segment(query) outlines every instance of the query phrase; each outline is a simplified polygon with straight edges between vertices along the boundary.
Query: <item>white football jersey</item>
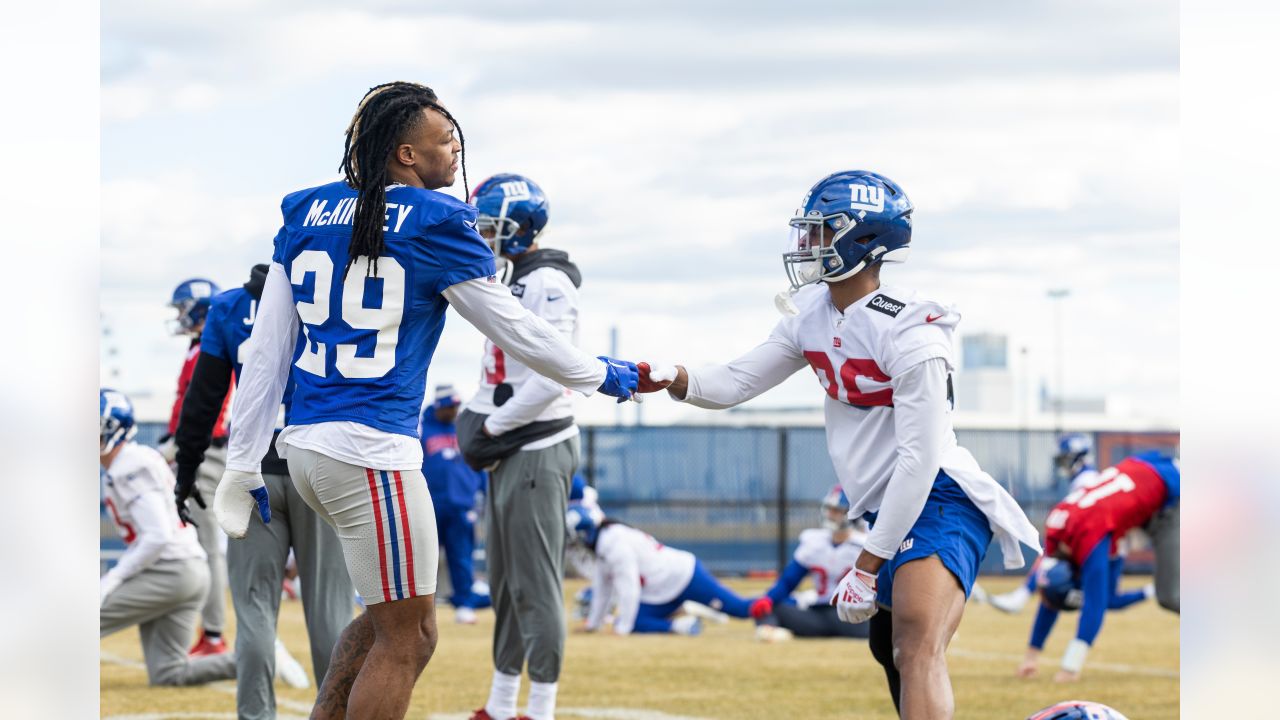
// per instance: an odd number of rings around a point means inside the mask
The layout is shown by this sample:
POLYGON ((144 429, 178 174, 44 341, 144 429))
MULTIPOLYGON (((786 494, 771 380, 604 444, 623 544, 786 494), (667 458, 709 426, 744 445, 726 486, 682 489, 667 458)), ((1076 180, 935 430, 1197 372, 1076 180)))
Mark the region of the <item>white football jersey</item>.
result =
POLYGON ((825 604, 829 602, 838 583, 854 566, 858 556, 861 552, 865 535, 855 532, 841 544, 833 543, 831 531, 812 527, 801 532, 798 545, 793 556, 795 561, 809 570, 817 596, 816 603, 825 604))
POLYGON ((663 545, 645 532, 622 524, 611 524, 601 529, 596 541, 597 576, 606 582, 611 582, 614 575, 634 563, 640 575, 640 602, 647 604, 662 604, 674 600, 687 588, 693 577, 696 559, 692 553, 663 545))
POLYGON ((140 526, 131 511, 132 502, 145 493, 155 493, 161 496, 167 509, 165 520, 177 529, 157 559, 164 560, 176 560, 207 557, 199 544, 194 526, 183 524, 178 516, 174 500, 175 478, 164 458, 153 448, 129 442, 121 450, 105 473, 104 495, 108 513, 120 536, 127 545, 132 545, 146 528, 140 526))
MULTIPOLYGON (((808 364, 826 395, 824 408, 828 449, 834 468, 851 506, 849 517, 857 518, 867 511, 878 511, 900 455, 895 426, 893 378, 922 363, 938 360, 948 372, 953 369, 952 335, 961 315, 953 308, 901 288, 884 286, 855 301, 842 312, 832 304, 828 287, 821 283, 802 288, 793 298, 799 313, 781 320, 765 343, 727 365, 690 371, 687 400, 703 407, 728 407, 751 398, 808 364)), ((1003 552, 1006 568, 1014 569, 1024 564, 1019 542, 1040 551, 1038 534, 1014 499, 980 467, 970 453, 958 445, 948 416, 940 438, 940 469, 946 472, 987 517, 1003 552)), ((952 389, 948 373, 947 393, 952 389)))
MULTIPOLYGON (((579 292, 566 273, 553 267, 542 267, 527 274, 510 287, 512 292, 524 307, 556 328, 574 344, 578 344, 578 314, 579 292)), ((467 405, 468 409, 481 414, 492 414, 499 408, 494 402, 494 391, 500 384, 508 384, 517 396, 527 382, 539 376, 526 366, 508 355, 491 340, 486 339, 479 390, 467 405)), ((574 411, 574 393, 563 388, 561 394, 530 421, 546 421, 572 416, 574 411)))

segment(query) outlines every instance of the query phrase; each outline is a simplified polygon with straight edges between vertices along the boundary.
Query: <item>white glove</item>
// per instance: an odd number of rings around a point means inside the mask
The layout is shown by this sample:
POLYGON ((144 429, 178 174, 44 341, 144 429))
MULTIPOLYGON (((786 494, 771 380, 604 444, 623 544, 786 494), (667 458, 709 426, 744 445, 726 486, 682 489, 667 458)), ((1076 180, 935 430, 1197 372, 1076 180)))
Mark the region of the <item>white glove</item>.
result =
POLYGON ((110 594, 120 586, 121 580, 114 574, 109 573, 100 578, 100 607, 105 605, 105 601, 110 594))
POLYGON ((214 513, 219 524, 229 537, 239 539, 245 537, 255 506, 264 524, 270 522, 271 515, 267 491, 261 473, 250 473, 227 469, 220 480, 214 499, 214 513))
POLYGON ((838 617, 844 622, 855 624, 869 620, 878 610, 875 601, 877 591, 876 586, 876 576, 854 568, 838 584, 830 602, 837 607, 838 617))

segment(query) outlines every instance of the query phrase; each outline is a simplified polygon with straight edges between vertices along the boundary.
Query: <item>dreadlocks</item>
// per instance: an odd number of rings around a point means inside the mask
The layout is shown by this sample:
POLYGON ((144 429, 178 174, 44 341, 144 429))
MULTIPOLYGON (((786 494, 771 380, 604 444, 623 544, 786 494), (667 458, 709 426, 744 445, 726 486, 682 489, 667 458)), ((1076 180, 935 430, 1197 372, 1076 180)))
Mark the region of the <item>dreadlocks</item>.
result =
POLYGON ((469 197, 465 160, 465 141, 460 127, 451 114, 440 104, 434 91, 426 85, 397 81, 376 86, 370 89, 362 99, 346 131, 344 153, 341 167, 347 182, 357 193, 348 261, 343 274, 344 278, 355 260, 361 256, 369 257, 366 274, 377 275, 377 260, 385 248, 383 232, 389 161, 398 144, 422 123, 422 109, 436 110, 453 124, 462 148, 462 167, 465 197, 469 197))

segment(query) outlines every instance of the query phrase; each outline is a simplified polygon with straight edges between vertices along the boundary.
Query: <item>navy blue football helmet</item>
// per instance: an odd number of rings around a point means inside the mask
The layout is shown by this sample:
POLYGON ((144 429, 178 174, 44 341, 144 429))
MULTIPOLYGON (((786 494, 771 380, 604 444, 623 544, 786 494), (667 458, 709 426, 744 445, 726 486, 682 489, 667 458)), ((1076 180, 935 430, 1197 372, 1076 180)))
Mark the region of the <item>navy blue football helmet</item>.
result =
POLYGON ((1102 704, 1086 701, 1071 700, 1058 703, 1038 711, 1027 717, 1026 720, 1128 720, 1125 716, 1118 711, 1102 704))
POLYGON ((1089 435, 1081 433, 1070 433, 1060 437, 1058 443, 1058 451, 1054 458, 1055 474, 1060 480, 1071 480, 1084 470, 1092 467, 1093 443, 1089 435))
POLYGON ((1079 610, 1083 600, 1083 591, 1070 563, 1056 560, 1052 558, 1043 558, 1038 573, 1037 584, 1042 601, 1050 608, 1060 611, 1070 611, 1079 610))
POLYGON ((170 328, 174 335, 194 335, 206 318, 213 296, 219 293, 220 289, 213 281, 201 278, 192 278, 182 282, 174 289, 170 305, 178 310, 178 317, 172 322, 176 323, 170 328))
POLYGON ((887 177, 870 171, 853 170, 834 173, 821 180, 812 187, 790 223, 792 229, 784 263, 793 290, 820 281, 835 282, 846 278, 877 262, 904 262, 909 252, 913 206, 903 190, 887 177))
POLYGON ((589 546, 594 545, 601 525, 604 519, 603 514, 599 509, 588 506, 580 502, 570 502, 566 512, 566 528, 568 533, 589 546))
POLYGON ((526 251, 548 222, 548 202, 541 188, 529 178, 517 174, 506 173, 495 175, 480 183, 472 193, 471 202, 479 211, 476 226, 481 235, 488 240, 496 255, 518 255, 526 251))
POLYGON ((100 454, 107 454, 122 442, 133 439, 137 431, 133 408, 130 401, 124 394, 112 389, 102 388, 100 392, 100 454))

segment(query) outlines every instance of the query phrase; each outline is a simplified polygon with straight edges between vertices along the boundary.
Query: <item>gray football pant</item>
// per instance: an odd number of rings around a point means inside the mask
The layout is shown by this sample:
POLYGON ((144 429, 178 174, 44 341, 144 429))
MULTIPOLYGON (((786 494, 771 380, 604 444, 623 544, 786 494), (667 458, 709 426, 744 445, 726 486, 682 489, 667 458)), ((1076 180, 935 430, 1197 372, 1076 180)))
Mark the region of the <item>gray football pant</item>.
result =
POLYGON ((263 474, 273 515, 269 525, 254 519, 243 539, 229 541, 227 561, 232 598, 236 618, 237 710, 240 720, 276 717, 273 680, 275 672, 274 644, 285 568, 290 547, 294 549, 300 584, 300 594, 311 650, 312 667, 318 687, 323 680, 334 644, 354 614, 354 590, 344 564, 342 549, 334 530, 304 503, 287 475, 263 474))
POLYGON ((1155 557, 1155 574, 1154 581, 1157 601, 1161 607, 1180 614, 1180 505, 1160 509, 1148 524, 1146 529, 1151 539, 1155 557))
POLYGON ((157 562, 125 581, 109 595, 100 610, 100 638, 135 625, 139 627, 146 669, 151 685, 179 686, 196 685, 236 677, 235 658, 229 653, 193 658, 188 656, 199 610, 207 594, 209 582, 207 564, 203 558, 157 562))
POLYGON ((558 680, 563 659, 566 630, 562 578, 565 538, 565 516, 570 485, 579 460, 579 440, 575 437, 542 450, 520 451, 500 463, 489 479, 486 555, 495 621, 493 656, 495 668, 506 675, 520 675, 527 658, 530 680, 547 684, 558 680))
POLYGON ((227 586, 227 563, 223 548, 223 534, 216 520, 213 510, 213 501, 217 486, 225 469, 226 452, 224 448, 209 447, 197 471, 196 485, 207 505, 207 509, 201 509, 196 502, 188 502, 188 508, 195 523, 199 543, 207 555, 210 578, 208 594, 201 608, 201 624, 205 630, 221 633, 225 626, 225 597, 227 586))

